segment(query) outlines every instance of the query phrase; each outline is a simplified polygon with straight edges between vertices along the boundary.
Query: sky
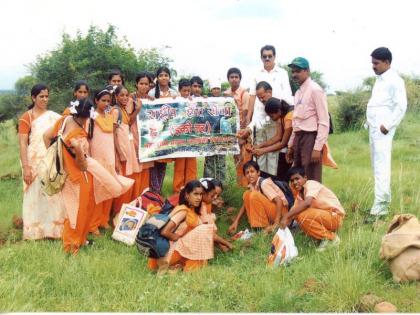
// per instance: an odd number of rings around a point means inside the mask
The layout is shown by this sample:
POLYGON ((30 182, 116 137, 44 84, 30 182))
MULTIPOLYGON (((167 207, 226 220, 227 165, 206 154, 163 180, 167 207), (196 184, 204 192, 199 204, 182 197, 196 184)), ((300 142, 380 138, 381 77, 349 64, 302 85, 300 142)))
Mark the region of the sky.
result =
POLYGON ((37 56, 45 54, 59 46, 63 32, 74 36, 78 30, 85 34, 91 24, 105 30, 109 24, 116 26, 118 37, 125 37, 136 50, 155 47, 174 60, 171 66, 177 70, 179 76, 199 75, 204 79, 220 79, 226 82, 226 72, 231 66, 240 68, 243 75, 242 86, 249 87, 253 74, 261 68, 260 48, 267 44, 275 45, 277 52, 276 63, 287 64, 296 56, 308 58, 311 69, 322 72, 329 92, 353 89, 360 85, 365 77, 373 76, 370 54, 376 47, 387 46, 393 53, 392 67, 401 73, 420 76, 420 21, 419 17, 420 1, 412 0, 363 0, 299 0, 189 0, 165 1, 121 0, 117 1, 99 0, 73 0, 69 1, 49 0, 4 0, 2 4, 2 16, 0 20, 0 35, 3 43, 0 52, 0 89, 12 89, 17 79, 29 73, 27 65, 36 61, 37 56))

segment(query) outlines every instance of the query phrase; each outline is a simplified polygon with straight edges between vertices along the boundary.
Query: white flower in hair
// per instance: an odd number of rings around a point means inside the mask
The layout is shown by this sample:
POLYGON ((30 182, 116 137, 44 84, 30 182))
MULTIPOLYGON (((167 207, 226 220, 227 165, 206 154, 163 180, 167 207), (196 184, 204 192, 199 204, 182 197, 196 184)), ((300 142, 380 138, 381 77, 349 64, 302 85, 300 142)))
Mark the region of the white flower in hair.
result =
POLYGON ((69 110, 71 114, 77 114, 77 110, 76 107, 79 106, 79 101, 77 100, 73 101, 71 101, 70 104, 69 110))
POLYGON ((93 107, 91 107, 90 112, 90 118, 94 120, 97 118, 98 114, 93 107))

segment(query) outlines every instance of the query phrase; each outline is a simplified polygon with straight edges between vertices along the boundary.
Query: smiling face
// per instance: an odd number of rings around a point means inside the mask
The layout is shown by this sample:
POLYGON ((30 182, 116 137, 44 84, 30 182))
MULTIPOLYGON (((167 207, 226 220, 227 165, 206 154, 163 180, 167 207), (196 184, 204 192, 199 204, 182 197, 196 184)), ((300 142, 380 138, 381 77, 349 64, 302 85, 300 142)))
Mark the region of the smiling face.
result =
POLYGON ((124 87, 116 97, 117 103, 124 107, 127 105, 129 98, 129 93, 127 89, 125 88, 124 87))
POLYGON ((82 85, 73 93, 76 100, 80 100, 85 98, 88 97, 89 92, 86 85, 82 85))
POLYGON ((372 68, 376 75, 380 75, 385 72, 390 68, 390 64, 388 60, 383 61, 372 57, 372 68))
POLYGON ((186 196, 186 201, 187 201, 190 207, 194 207, 195 208, 199 207, 201 202, 203 198, 203 188, 201 187, 195 187, 190 193, 186 193, 185 198, 186 196))
POLYGON ((216 199, 221 196, 221 195, 223 191, 221 187, 220 186, 216 186, 215 188, 216 192, 216 196, 215 194, 214 199, 216 199))
POLYGON ((46 109, 48 104, 49 92, 46 88, 45 90, 41 90, 41 91, 36 97, 32 96, 32 100, 34 103, 34 107, 38 108, 39 109, 46 109))
POLYGON ((257 181, 260 176, 260 171, 257 171, 254 167, 250 166, 252 167, 248 167, 245 171, 245 176, 247 179, 249 184, 254 185, 256 185, 257 181))
POLYGON ((303 176, 298 173, 295 174, 293 174, 290 178, 290 183, 292 187, 293 188, 297 191, 299 192, 302 191, 303 187, 307 180, 307 176, 303 176))

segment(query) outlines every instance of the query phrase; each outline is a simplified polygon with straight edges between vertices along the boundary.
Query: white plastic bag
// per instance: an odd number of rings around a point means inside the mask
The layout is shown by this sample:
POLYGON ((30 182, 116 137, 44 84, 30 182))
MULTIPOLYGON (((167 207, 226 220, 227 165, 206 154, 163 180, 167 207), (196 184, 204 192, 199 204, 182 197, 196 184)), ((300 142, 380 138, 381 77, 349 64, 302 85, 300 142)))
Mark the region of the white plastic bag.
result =
POLYGON ((294 243, 294 239, 289 229, 287 227, 284 229, 279 228, 274 237, 272 241, 270 254, 268 258, 268 264, 271 266, 279 266, 285 264, 290 263, 292 259, 298 256, 298 250, 294 243))

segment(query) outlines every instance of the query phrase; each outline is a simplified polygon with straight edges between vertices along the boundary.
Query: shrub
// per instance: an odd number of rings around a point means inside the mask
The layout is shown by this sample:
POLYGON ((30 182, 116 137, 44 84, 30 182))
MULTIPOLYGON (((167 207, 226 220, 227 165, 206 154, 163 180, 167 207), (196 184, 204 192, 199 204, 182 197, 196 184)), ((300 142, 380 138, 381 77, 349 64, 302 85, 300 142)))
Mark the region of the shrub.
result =
POLYGON ((370 96, 370 91, 363 90, 361 87, 353 91, 337 93, 337 98, 338 106, 336 112, 336 124, 339 130, 342 131, 360 129, 365 121, 366 110, 366 106, 370 96))

